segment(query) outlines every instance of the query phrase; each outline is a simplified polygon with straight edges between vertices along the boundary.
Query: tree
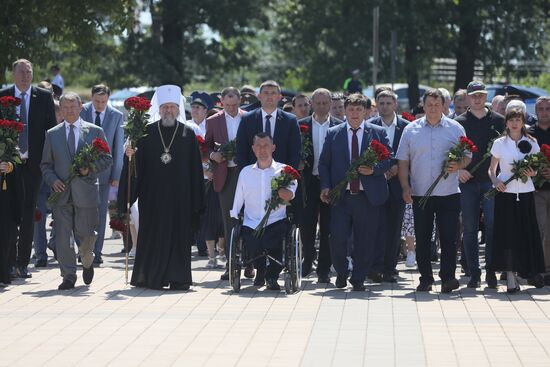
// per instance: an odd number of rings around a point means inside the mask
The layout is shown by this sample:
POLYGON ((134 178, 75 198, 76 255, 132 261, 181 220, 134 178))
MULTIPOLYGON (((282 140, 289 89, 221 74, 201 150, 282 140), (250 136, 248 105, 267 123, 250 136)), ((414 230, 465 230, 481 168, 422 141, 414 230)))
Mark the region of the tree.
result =
POLYGON ((54 52, 55 45, 63 43, 70 49, 77 50, 82 58, 96 59, 102 55, 96 54, 96 47, 106 37, 122 33, 133 19, 134 0, 59 1, 55 0, 3 0, 0 4, 0 50, 0 67, 2 71, 0 78, 0 82, 5 82, 5 72, 11 68, 11 63, 19 58, 29 58, 33 63, 45 64, 52 61, 58 62, 54 52))

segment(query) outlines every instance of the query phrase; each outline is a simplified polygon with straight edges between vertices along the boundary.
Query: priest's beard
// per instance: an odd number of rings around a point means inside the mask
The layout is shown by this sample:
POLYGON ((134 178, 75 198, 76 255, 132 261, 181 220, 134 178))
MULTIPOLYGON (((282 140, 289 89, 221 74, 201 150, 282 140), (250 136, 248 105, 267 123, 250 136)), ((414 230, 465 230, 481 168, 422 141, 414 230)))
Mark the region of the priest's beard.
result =
POLYGON ((165 117, 161 119, 161 125, 164 127, 171 127, 175 126, 176 122, 176 119, 174 118, 169 117, 165 117))

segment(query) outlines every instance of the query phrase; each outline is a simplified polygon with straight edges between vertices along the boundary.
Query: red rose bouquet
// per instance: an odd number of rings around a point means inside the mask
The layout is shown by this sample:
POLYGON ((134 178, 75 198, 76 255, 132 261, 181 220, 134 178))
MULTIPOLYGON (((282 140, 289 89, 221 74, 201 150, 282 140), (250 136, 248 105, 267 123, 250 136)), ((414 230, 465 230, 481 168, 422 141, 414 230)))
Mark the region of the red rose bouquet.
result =
POLYGON ((128 222, 127 215, 125 214, 116 213, 110 217, 109 225, 112 230, 117 231, 118 231, 124 234, 127 230, 128 228, 128 222))
POLYGON ((475 153, 479 150, 472 141, 465 136, 461 136, 458 143, 457 143, 447 152, 442 169, 440 175, 436 179, 430 186, 424 195, 419 201, 419 205, 423 208, 425 208, 428 199, 437 185, 441 179, 445 179, 450 175, 447 171, 448 166, 452 162, 459 162, 466 157, 467 152, 475 153))
POLYGON ((300 173, 292 167, 287 165, 282 169, 280 174, 272 178, 271 183, 271 197, 266 200, 265 207, 266 213, 254 231, 254 236, 259 239, 263 234, 271 212, 280 205, 289 205, 289 202, 283 201, 279 196, 278 191, 282 188, 288 189, 294 180, 300 180, 300 173))
POLYGON ((301 160, 307 167, 308 161, 313 153, 313 146, 312 141, 309 134, 310 130, 309 126, 305 124, 300 124, 299 126, 302 146, 301 155, 301 160))
POLYGON ((541 162, 538 168, 538 172, 536 176, 532 178, 533 182, 536 187, 540 187, 545 183, 550 181, 546 179, 542 176, 542 169, 550 167, 550 146, 546 144, 542 144, 540 148, 540 152, 542 156, 541 162))
MULTIPOLYGON (((13 120, 0 120, 0 162, 11 162, 12 164, 16 163, 20 164, 22 162, 20 157, 18 143, 20 133, 24 130, 24 124, 13 120)), ((7 188, 6 172, 2 176, 2 190, 6 192, 7 188)))
POLYGON ((390 154, 385 145, 374 139, 373 139, 370 144, 368 149, 367 149, 357 158, 352 162, 348 170, 346 171, 345 178, 329 191, 329 196, 331 204, 337 203, 340 198, 343 189, 352 181, 358 178, 359 174, 358 170, 359 166, 367 166, 373 168, 379 163, 390 158, 390 154))
MULTIPOLYGON (((146 135, 146 126, 150 117, 147 112, 152 105, 148 99, 140 97, 131 97, 125 100, 125 108, 129 111, 127 120, 123 127, 131 149, 135 148, 135 144, 138 140, 146 135)), ((129 167, 131 173, 135 168, 135 163, 130 159, 131 163, 129 167)))
MULTIPOLYGON (((95 163, 101 158, 111 153, 106 142, 103 139, 97 138, 92 141, 92 144, 88 144, 84 147, 74 156, 72 165, 70 171, 69 177, 66 183, 67 189, 75 177, 80 176, 80 169, 86 169, 95 170, 95 163)), ((50 205, 55 203, 59 198, 61 194, 60 192, 53 192, 47 200, 50 205)))
POLYGON ((205 140, 202 136, 198 135, 196 135, 196 137, 200 151, 203 156, 208 152, 208 147, 205 140))

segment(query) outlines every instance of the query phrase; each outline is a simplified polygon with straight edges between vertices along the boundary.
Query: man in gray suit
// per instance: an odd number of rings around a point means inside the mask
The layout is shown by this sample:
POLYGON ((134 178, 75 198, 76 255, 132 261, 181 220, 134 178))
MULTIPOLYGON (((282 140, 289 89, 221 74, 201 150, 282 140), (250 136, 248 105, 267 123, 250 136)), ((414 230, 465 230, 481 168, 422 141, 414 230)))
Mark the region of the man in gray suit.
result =
POLYGON ((102 263, 102 250, 104 242, 109 193, 111 187, 118 187, 123 163, 124 145, 123 114, 119 111, 111 107, 108 103, 109 97, 111 92, 108 86, 100 84, 92 87, 91 94, 91 101, 83 106, 80 116, 84 121, 92 122, 103 129, 108 144, 113 158, 113 164, 110 169, 103 171, 99 176, 99 222, 98 233, 94 249, 94 264, 98 265, 102 263))
POLYGON ((101 128, 82 120, 79 115, 82 109, 82 104, 80 98, 76 93, 68 92, 60 98, 60 106, 64 121, 48 131, 46 137, 41 165, 44 180, 51 188, 53 192, 61 193, 58 199, 52 206, 53 215, 55 219, 54 228, 56 235, 56 250, 63 280, 58 289, 62 290, 74 288, 76 280, 76 254, 70 239, 72 232, 79 242, 79 253, 83 267, 83 279, 85 284, 90 284, 93 278, 93 247, 95 243, 98 220, 99 193, 98 188, 98 174, 109 168, 112 164, 112 156, 104 155, 89 168, 80 168, 77 176, 68 184, 74 157, 81 149, 90 144, 97 138, 105 140, 105 134, 101 128))

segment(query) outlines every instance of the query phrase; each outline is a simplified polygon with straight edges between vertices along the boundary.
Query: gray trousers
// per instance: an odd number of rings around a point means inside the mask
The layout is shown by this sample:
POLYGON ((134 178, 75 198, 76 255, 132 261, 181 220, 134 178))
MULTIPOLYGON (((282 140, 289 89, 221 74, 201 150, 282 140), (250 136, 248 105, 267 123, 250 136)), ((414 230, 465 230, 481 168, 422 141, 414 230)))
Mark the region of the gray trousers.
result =
POLYGON ((101 256, 104 242, 106 226, 108 207, 108 201, 111 184, 103 184, 99 186, 99 225, 97 231, 97 238, 95 242, 94 251, 95 256, 101 256))
POLYGON ((229 250, 231 230, 232 229, 231 222, 230 211, 232 208, 239 174, 237 166, 233 168, 228 168, 226 180, 223 189, 219 192, 219 196, 220 206, 222 213, 222 218, 224 229, 224 233, 226 250, 229 250))
POLYGON ((74 245, 71 240, 71 235, 74 233, 75 238, 79 241, 79 253, 83 267, 88 268, 92 265, 94 257, 93 250, 97 234, 96 231, 98 224, 98 208, 81 208, 68 204, 62 206, 58 206, 53 209, 54 221, 54 228, 56 236, 56 249, 62 277, 73 282, 77 280, 76 273, 76 257, 74 245))
POLYGON ((546 272, 550 272, 550 190, 539 190, 534 193, 535 204, 536 214, 539 230, 541 237, 541 241, 543 245, 543 251, 544 255, 545 265, 546 272))

